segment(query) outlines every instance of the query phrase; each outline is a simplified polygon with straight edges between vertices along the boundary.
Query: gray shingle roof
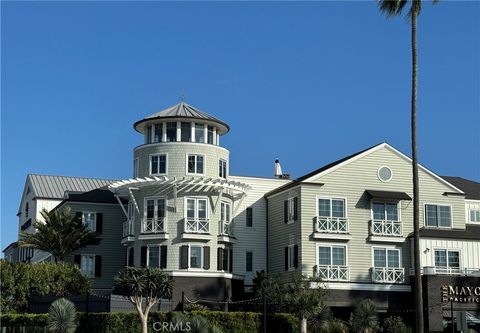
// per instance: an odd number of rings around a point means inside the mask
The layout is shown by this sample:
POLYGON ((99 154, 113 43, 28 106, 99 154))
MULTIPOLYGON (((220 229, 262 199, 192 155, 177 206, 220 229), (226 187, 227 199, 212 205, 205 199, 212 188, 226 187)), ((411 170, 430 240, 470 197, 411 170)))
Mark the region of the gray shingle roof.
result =
POLYGON ((222 127, 221 130, 222 134, 229 131, 229 126, 224 122, 184 102, 179 103, 161 111, 148 116, 139 121, 134 124, 134 128, 138 131, 140 131, 139 125, 147 121, 162 118, 180 118, 197 119, 204 120, 216 123, 222 127))
POLYGON ((63 199, 65 191, 78 192, 85 192, 106 186, 118 180, 109 179, 87 178, 79 177, 57 176, 30 174, 27 176, 30 183, 31 189, 33 193, 33 197, 53 199, 63 199))
POLYGON ((454 176, 440 176, 444 179, 456 187, 462 190, 466 194, 465 198, 468 199, 476 200, 480 200, 480 183, 460 177, 454 176))

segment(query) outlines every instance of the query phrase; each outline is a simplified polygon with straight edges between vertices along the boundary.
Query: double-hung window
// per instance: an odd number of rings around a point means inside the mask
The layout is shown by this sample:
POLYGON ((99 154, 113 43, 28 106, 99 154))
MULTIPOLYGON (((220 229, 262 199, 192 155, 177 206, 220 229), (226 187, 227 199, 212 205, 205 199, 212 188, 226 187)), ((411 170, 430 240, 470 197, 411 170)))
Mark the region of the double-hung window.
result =
POLYGON ((252 272, 253 270, 253 252, 246 252, 246 271, 248 272, 252 272))
POLYGON ((190 245, 189 252, 189 267, 192 268, 202 268, 203 264, 203 247, 199 245, 190 245))
POLYGON ((298 268, 298 245, 290 245, 287 247, 285 247, 285 270, 293 270, 297 268, 298 268))
POLYGON ((373 219, 371 232, 375 235, 394 236, 402 236, 403 232, 402 227, 399 216, 398 203, 378 202, 372 202, 372 215, 373 219))
POLYGON ((207 129, 207 143, 209 144, 213 144, 214 142, 214 127, 212 126, 208 126, 207 129))
POLYGON ((373 219, 376 220, 395 221, 399 221, 398 208, 398 207, 397 203, 383 203, 375 202, 372 204, 373 214, 373 219))
POLYGON ((150 158, 150 168, 151 174, 166 174, 167 164, 167 157, 164 153, 159 155, 151 155, 150 158))
POLYGON ((227 161, 223 159, 220 159, 219 162, 219 177, 222 178, 227 178, 227 161))
POLYGON ((442 272, 443 269, 447 273, 451 272, 456 273, 460 270, 460 253, 458 250, 436 249, 434 252, 435 267, 442 272))
POLYGON ((348 268, 346 265, 346 246, 338 245, 323 245, 318 246, 318 272, 320 277, 325 280, 336 281, 347 281, 349 277, 348 276, 348 268))
POLYGON ((83 224, 87 226, 87 228, 91 231, 95 231, 96 229, 96 213, 92 212, 83 212, 82 215, 82 220, 83 224))
POLYGON ((298 201, 297 197, 294 197, 284 201, 284 222, 287 223, 292 223, 297 220, 298 205, 298 201))
POLYGON ((186 211, 186 222, 185 226, 186 232, 209 233, 208 215, 207 206, 207 198, 187 198, 186 201, 187 208, 186 211))
POLYGON ((472 223, 480 223, 480 209, 470 209, 469 212, 469 222, 472 223))
POLYGON ((345 199, 339 198, 318 198, 317 209, 318 215, 316 223, 316 228, 318 232, 333 233, 348 233, 349 229, 348 224, 346 217, 346 210, 345 199))
POLYGON ((160 247, 158 246, 148 246, 148 256, 147 266, 150 267, 160 267, 160 247))
POLYGON ((426 226, 431 227, 438 227, 449 228, 452 226, 451 215, 451 207, 445 205, 425 204, 425 222, 426 226))
POLYGON ((90 278, 94 277, 95 270, 95 256, 93 255, 81 255, 80 267, 81 273, 85 276, 90 278))
POLYGON ((220 234, 227 235, 231 235, 232 233, 230 221, 231 217, 231 207, 230 203, 225 202, 221 202, 220 212, 221 210, 220 234))
POLYGON ((187 157, 187 173, 190 174, 204 174, 204 155, 196 154, 188 154, 187 157))

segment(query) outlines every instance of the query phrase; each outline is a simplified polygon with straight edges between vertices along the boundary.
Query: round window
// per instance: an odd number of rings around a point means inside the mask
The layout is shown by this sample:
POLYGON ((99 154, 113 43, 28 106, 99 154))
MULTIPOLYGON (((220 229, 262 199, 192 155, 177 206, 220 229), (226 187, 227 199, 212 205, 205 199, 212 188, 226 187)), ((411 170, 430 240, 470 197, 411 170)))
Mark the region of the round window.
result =
POLYGON ((378 177, 381 181, 386 182, 390 181, 391 180, 393 175, 392 171, 389 167, 385 166, 383 166, 378 169, 378 177))

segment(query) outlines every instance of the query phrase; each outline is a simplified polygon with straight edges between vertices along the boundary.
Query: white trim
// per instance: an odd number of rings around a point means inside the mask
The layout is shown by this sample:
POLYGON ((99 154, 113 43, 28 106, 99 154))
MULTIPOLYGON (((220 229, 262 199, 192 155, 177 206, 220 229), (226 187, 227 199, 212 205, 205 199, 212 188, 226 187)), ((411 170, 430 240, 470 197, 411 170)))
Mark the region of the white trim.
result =
POLYGON ((319 247, 331 247, 329 248, 336 247, 344 247, 345 249, 345 265, 341 265, 349 267, 348 254, 348 244, 344 243, 340 243, 316 242, 315 245, 316 252, 315 257, 315 265, 320 266, 319 261, 319 247))
POLYGON ((226 159, 224 158, 219 158, 218 167, 219 174, 219 178, 227 179, 229 175, 228 174, 228 163, 226 159), (224 177, 220 175, 220 170, 221 162, 224 162, 225 164, 225 175, 224 177))
MULTIPOLYGON (((179 142, 174 141, 170 142, 160 142, 149 144, 144 144, 137 146, 134 148, 134 152, 141 149, 146 148, 151 148, 157 146, 162 147, 160 146, 173 144, 180 145, 189 145, 193 147, 197 147, 200 145, 209 145, 209 147, 214 147, 221 150, 229 155, 229 151, 225 148, 220 146, 215 146, 211 144, 206 143, 188 142, 179 142)), ((272 179, 277 181, 280 179, 272 179)), ((256 177, 252 177, 250 178, 254 178, 256 177)))
POLYGON ((383 165, 379 167, 377 171, 377 176, 380 181, 386 183, 392 180, 393 176, 393 171, 389 166, 383 165), (390 175, 389 179, 385 180, 380 177, 380 170, 384 168, 386 168, 390 171, 390 175))
POLYGON ((397 212, 398 220, 394 222, 402 222, 401 209, 401 203, 399 199, 385 199, 373 198, 371 199, 370 200, 370 212, 371 216, 370 217, 373 222, 374 219, 373 204, 384 204, 384 219, 382 220, 387 220, 386 209, 386 204, 396 204, 397 206, 397 212))
POLYGON ((374 250, 377 249, 381 249, 385 250, 385 255, 386 263, 385 261, 386 266, 384 267, 389 268, 404 268, 403 263, 402 248, 400 248, 394 245, 372 245, 371 248, 371 267, 376 267, 374 261, 374 250), (388 266, 388 250, 395 250, 399 252, 399 267, 392 267, 388 266))
MULTIPOLYGON (((208 245, 197 243, 189 243, 188 246, 188 266, 187 271, 208 271, 211 269, 204 269, 204 247, 208 245), (194 268, 190 267, 191 265, 191 248, 192 246, 201 248, 200 257, 200 268, 194 268)), ((210 253, 210 258, 211 260, 211 251, 210 253)), ((212 263, 210 260, 210 261, 210 267, 212 263)))
MULTIPOLYGON (((345 161, 314 175, 303 181, 304 182, 310 182, 320 177, 330 173, 361 158, 379 150, 386 147, 390 148, 394 152, 401 157, 405 159, 411 163, 412 162, 411 158, 396 149, 387 143, 385 142, 378 145, 345 161)), ((419 168, 444 184, 455 190, 457 192, 461 194, 465 194, 465 193, 453 185, 431 171, 422 165, 418 164, 419 168)))
POLYGON ((182 121, 176 121, 176 142, 182 142, 181 139, 181 125, 182 121))
MULTIPOLYGON (((188 218, 187 213, 187 203, 188 199, 194 199, 197 203, 197 200, 205 200, 206 202, 206 219, 209 220, 209 214, 210 216, 209 207, 209 197, 207 196, 185 196, 184 199, 184 219, 188 218)), ((195 205, 195 217, 193 218, 197 219, 198 217, 198 206, 196 202, 195 205)))
POLYGON ((321 240, 323 239, 328 240, 349 241, 354 238, 349 233, 347 234, 334 233, 322 232, 314 232, 312 236, 313 240, 321 240))
POLYGON ((344 202, 344 218, 346 218, 348 219, 347 197, 338 197, 328 196, 316 195, 316 200, 315 204, 316 210, 316 216, 319 216, 319 205, 318 200, 321 199, 330 200, 330 216, 328 217, 332 217, 332 200, 343 200, 344 202))
POLYGON ((441 247, 443 246, 437 247, 436 246, 432 248, 432 261, 433 267, 443 267, 441 266, 436 266, 435 263, 435 251, 446 251, 447 267, 447 269, 450 268, 448 261, 448 251, 455 251, 459 253, 459 270, 462 270, 463 268, 463 262, 462 257, 463 257, 461 248, 456 248, 441 247))
MULTIPOLYGON (((160 268, 161 258, 161 244, 147 244, 146 247, 147 247, 146 260, 146 267, 150 267, 149 258, 150 247, 154 247, 158 248, 158 255, 159 253, 158 260, 158 264, 157 268, 160 268)), ((128 252, 127 253, 128 255, 128 252)))
POLYGON ((368 237, 368 241, 372 242, 389 243, 404 243, 406 239, 405 237, 401 236, 379 236, 371 235, 368 237))
MULTIPOLYGON (((324 285, 326 289, 337 290, 353 290, 374 291, 386 291, 409 292, 412 290, 410 285, 386 284, 369 284, 342 282, 326 282, 320 284, 324 285)), ((314 285, 313 285, 312 288, 319 287, 314 285)))
MULTIPOLYGON (((428 202, 424 202, 423 204, 424 226, 426 228, 442 229, 446 229, 448 230, 453 228, 453 220, 454 222, 452 205, 451 204, 439 203, 428 202), (426 205, 430 205, 441 206, 450 207, 450 225, 449 227, 443 226, 431 226, 427 225, 426 221, 427 217, 426 205)), ((438 224, 438 219, 437 222, 438 224)))
POLYGON ((163 271, 167 274, 174 277, 208 277, 236 279, 244 280, 244 276, 242 276, 237 274, 215 271, 212 272, 208 271, 200 271, 198 270, 194 271, 190 271, 183 270, 179 271, 163 271))
POLYGON ((158 175, 167 175, 168 173, 168 153, 156 153, 152 154, 149 154, 148 162, 149 164, 149 175, 153 176, 158 175), (165 156, 165 172, 163 173, 152 173, 152 157, 154 156, 165 156))
MULTIPOLYGON (((197 176, 205 176, 207 167, 206 164, 206 154, 202 153, 186 153, 185 156, 186 157, 185 162, 185 173, 186 175, 197 176), (189 155, 198 156, 203 156, 203 173, 199 173, 193 172, 195 173, 190 173, 188 170, 188 161, 189 155)), ((197 157, 195 157, 195 172, 197 168, 197 157)))

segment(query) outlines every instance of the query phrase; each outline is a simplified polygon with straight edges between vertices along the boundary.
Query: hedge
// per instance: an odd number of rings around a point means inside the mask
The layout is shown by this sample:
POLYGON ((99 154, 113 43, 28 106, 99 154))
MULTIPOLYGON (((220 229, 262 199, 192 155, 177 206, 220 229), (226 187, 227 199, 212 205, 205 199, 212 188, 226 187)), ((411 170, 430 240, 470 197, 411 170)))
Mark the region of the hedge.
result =
MULTIPOLYGON (((140 330, 140 323, 137 313, 132 312, 130 313, 90 313, 87 318, 85 313, 79 313, 79 327, 76 333, 138 333, 140 330)), ((187 315, 199 315, 205 318, 209 323, 214 325, 221 329, 224 333, 259 333, 263 332, 263 317, 261 313, 243 312, 198 311, 193 311, 187 315)), ((1 327, 13 328, 24 327, 34 328, 45 327, 48 315, 44 314, 6 314, 0 316, 1 327)), ((297 321, 295 317, 288 314, 269 314, 267 317, 267 327, 269 332, 290 333, 297 331, 297 321)), ((173 312, 152 312, 149 316, 150 327, 156 322, 168 322, 172 319, 173 312)))

